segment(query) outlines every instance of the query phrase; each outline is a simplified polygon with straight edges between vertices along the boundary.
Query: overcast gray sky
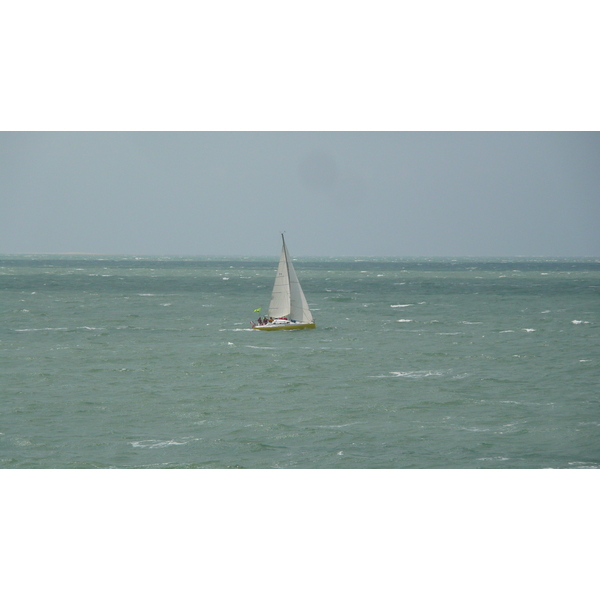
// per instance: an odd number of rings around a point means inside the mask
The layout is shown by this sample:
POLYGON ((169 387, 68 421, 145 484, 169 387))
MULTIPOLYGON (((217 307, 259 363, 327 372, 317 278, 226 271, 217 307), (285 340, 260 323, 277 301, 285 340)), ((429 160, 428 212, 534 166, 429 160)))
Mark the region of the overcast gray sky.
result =
POLYGON ((117 254, 182 255, 276 255, 281 231, 285 231, 294 255, 487 256, 600 256, 600 133, 451 133, 376 133, 195 132, 167 133, 4 132, 0 134, 0 253, 84 252, 117 254))

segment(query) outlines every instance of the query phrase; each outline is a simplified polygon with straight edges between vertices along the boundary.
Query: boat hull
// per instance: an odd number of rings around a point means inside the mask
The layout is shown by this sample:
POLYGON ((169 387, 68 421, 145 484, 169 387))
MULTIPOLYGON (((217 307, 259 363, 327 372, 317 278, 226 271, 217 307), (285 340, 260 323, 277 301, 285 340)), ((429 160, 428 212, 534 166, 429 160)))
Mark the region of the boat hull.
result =
POLYGON ((253 325, 253 329, 261 331, 274 331, 285 330, 308 329, 314 329, 317 325, 313 322, 311 323, 299 323, 279 324, 257 325, 253 325))

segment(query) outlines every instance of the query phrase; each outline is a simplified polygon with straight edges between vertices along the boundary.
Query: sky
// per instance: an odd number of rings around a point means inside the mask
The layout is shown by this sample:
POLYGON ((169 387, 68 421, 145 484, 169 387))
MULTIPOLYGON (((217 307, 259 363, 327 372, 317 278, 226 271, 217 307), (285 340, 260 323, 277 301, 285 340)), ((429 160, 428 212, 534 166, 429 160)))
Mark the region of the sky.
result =
POLYGON ((271 256, 279 253, 280 231, 284 233, 294 256, 548 256, 600 256, 600 134, 596 132, 101 132, 7 131, 0 133, 0 253, 99 253, 103 254, 271 256))
POLYGON ((594 9, 589 3, 574 1, 569 9, 536 1, 395 3, 305 2, 302 7, 270 0, 260 4, 175 2, 167 8, 160 4, 109 0, 103 10, 59 0, 31 11, 28 3, 8 5, 0 50, 3 61, 3 93, 0 97, 0 253, 88 253, 158 255, 277 256, 282 230, 293 256, 600 256, 600 92, 595 75, 600 46, 594 9))

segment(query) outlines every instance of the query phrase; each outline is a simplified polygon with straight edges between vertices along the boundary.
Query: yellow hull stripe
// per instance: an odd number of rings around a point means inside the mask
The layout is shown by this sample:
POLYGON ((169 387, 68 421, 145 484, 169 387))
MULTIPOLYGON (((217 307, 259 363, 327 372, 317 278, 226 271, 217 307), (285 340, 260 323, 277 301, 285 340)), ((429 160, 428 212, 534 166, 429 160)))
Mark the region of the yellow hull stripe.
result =
POLYGON ((301 329, 315 328, 317 324, 313 323, 304 323, 302 324, 276 325, 267 326, 261 325, 257 325, 252 328, 262 331, 290 330, 301 329))

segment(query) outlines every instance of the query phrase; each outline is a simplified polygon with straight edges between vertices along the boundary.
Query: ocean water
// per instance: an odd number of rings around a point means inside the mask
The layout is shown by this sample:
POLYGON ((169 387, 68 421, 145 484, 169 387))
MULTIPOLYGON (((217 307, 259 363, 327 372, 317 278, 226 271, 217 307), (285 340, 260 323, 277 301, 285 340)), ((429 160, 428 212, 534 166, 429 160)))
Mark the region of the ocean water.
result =
POLYGON ((278 257, 238 258, 31 256, 0 256, 0 466, 5 469, 63 468, 356 469, 577 469, 600 467, 600 261, 596 259, 462 259, 306 258, 294 263, 318 326, 314 331, 260 332, 249 328, 257 308, 267 309, 278 257))

